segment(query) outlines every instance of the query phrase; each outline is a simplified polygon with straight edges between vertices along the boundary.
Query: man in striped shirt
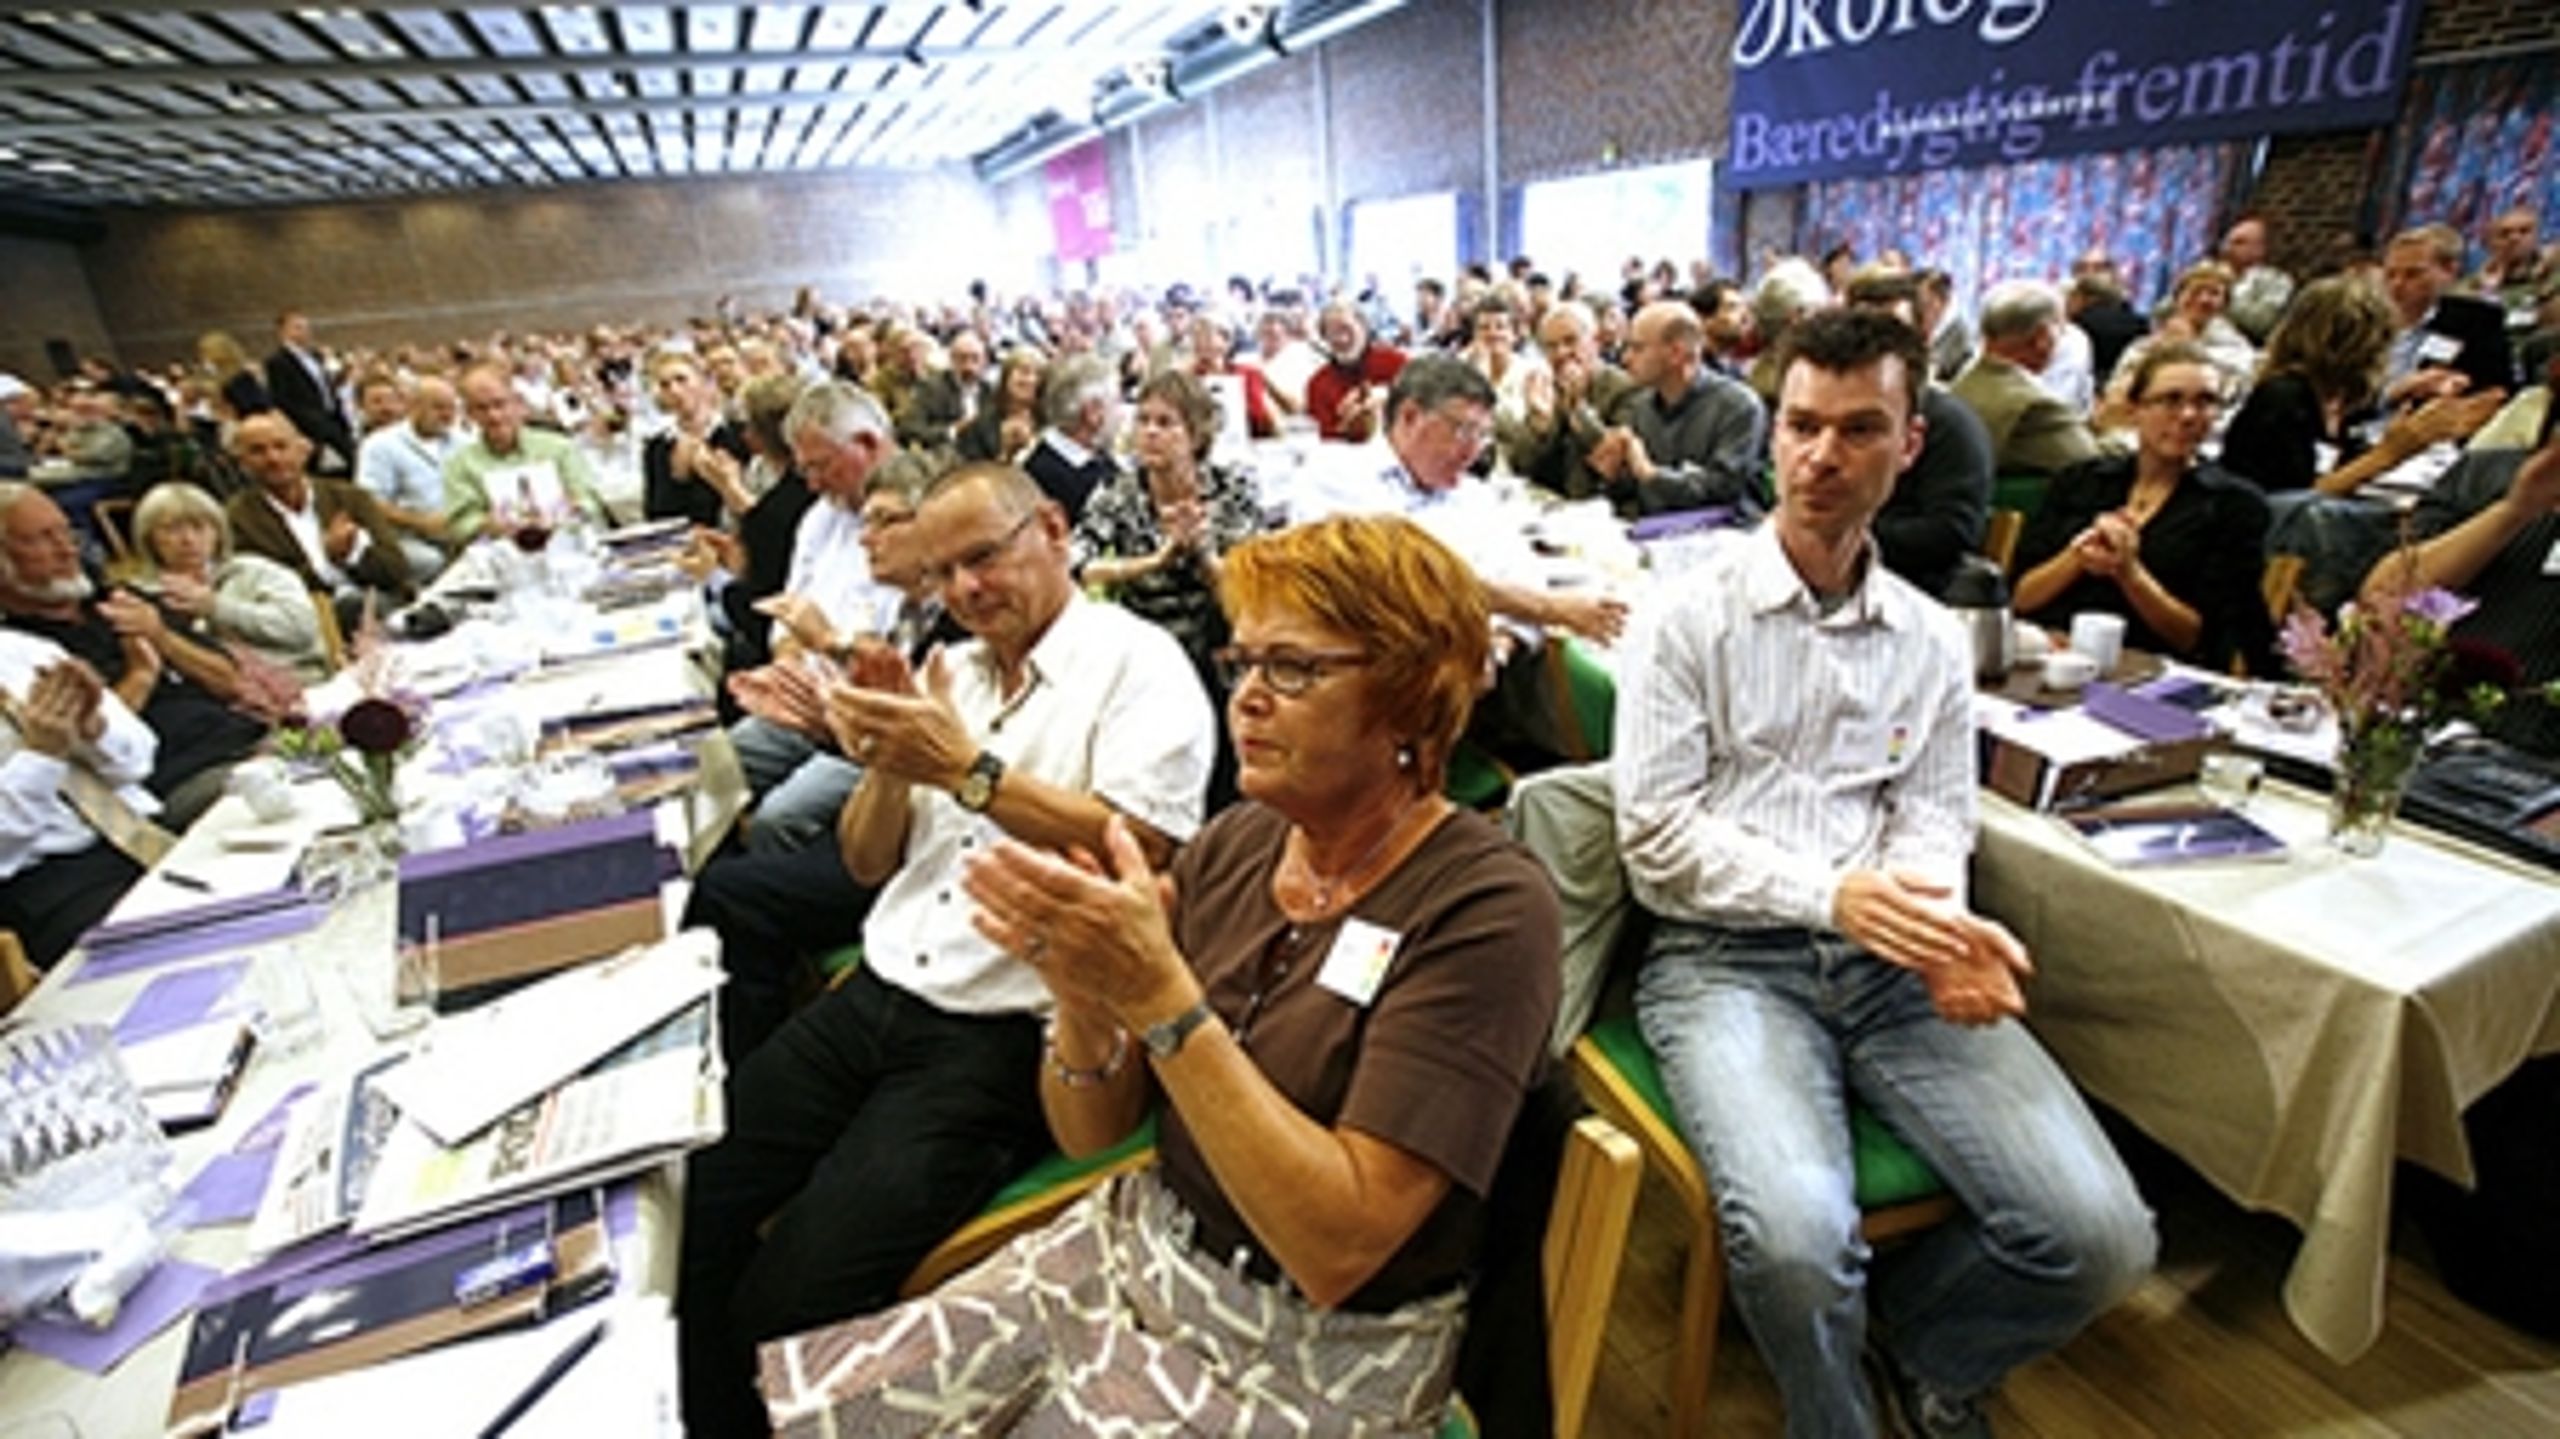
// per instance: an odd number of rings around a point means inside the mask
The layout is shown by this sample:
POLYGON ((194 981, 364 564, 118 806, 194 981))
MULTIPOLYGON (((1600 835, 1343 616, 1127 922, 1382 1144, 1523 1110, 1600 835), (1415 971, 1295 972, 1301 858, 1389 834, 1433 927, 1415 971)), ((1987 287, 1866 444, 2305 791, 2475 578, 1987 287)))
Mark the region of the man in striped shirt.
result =
POLYGON ((1917 331, 1892 316, 1853 309, 1820 313, 1788 332, 1774 438, 1780 501, 1768 524, 1732 539, 1641 624, 1622 672, 1613 765, 1619 839, 1636 899, 1659 918, 1637 991, 1638 1018, 1716 1197, 1735 1298, 1778 1381, 1792 1435, 1872 1435, 1883 1403, 1891 1432, 1984 1433, 1979 1403, 2012 1367, 2056 1347, 2133 1287, 2155 1252, 2148 1213, 2110 1146, 2061 1072, 2018 1022, 2027 957, 2007 930, 1966 910, 1963 889, 1975 820, 1968 645, 1951 617, 1879 562, 1869 524, 1924 443, 1917 402, 1927 354, 1917 331), (1848 1101, 1852 1094, 1928 1161, 1965 1203, 1965 1217, 1914 1241, 1869 1275, 1854 1196, 1848 1101), (1872 1286, 1877 1394, 1865 1383, 1872 1286))

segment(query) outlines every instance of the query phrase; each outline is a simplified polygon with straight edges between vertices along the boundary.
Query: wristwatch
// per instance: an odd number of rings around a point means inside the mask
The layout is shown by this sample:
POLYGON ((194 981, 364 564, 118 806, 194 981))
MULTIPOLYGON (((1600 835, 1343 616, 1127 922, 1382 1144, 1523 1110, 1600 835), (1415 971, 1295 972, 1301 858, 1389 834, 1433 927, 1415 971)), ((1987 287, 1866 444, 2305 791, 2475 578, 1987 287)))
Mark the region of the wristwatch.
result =
POLYGON ((1209 1019, 1211 1011, 1205 997, 1172 1018, 1146 1027, 1140 1036, 1151 1058, 1160 1061, 1169 1059, 1176 1055, 1190 1034, 1209 1019))
POLYGON ((973 813, 983 813, 992 802, 997 785, 1005 770, 1004 762, 991 751, 980 750, 954 791, 954 798, 962 808, 973 813))

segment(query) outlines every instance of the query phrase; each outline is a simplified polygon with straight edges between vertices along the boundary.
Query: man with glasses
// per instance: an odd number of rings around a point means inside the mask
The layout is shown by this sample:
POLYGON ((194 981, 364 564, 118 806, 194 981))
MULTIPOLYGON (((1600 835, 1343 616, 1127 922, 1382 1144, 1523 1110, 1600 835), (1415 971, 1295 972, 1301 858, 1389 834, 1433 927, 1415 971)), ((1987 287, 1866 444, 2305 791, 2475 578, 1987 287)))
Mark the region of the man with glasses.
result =
POLYGON ((1775 436, 1779 499, 1770 522, 1724 548, 1647 615, 1622 666, 1612 764, 1618 837, 1634 898, 1658 919, 1635 996, 1639 1022, 1716 1199, 1733 1295, 1780 1389, 1790 1434, 1874 1435, 1881 1402, 1898 1417, 1883 1433, 1987 1434, 1978 1404, 2010 1369, 2062 1344, 2149 1270, 2155 1242, 2139 1193, 2069 1081, 2018 1022, 2027 956, 2007 930, 1968 911, 1963 894, 1975 819, 1971 654, 1955 622, 1880 562, 1870 523, 1923 444, 1917 409, 1928 356, 1918 332, 1894 318, 1853 307, 1809 317, 1785 341, 1775 436), (1875 1267, 1858 1232, 1848 1099, 1853 1093, 1965 1198, 1968 1212, 1875 1267), (1860 1355, 1872 1345, 1878 1392, 1871 1395, 1860 1355))
POLYGON ((1586 461, 1603 479, 1614 508, 1627 516, 1728 505, 1754 513, 1761 507, 1759 476, 1765 437, 1763 410, 1747 388, 1702 364, 1703 328, 1696 312, 1683 300, 1665 300, 1646 305, 1632 320, 1623 358, 1626 371, 1641 391, 1625 411, 1625 423, 1608 429, 1586 461))
POLYGON ((547 532, 578 516, 600 527, 608 520, 588 464, 576 444, 558 432, 525 425, 526 406, 506 365, 487 361, 464 371, 457 385, 465 412, 479 434, 445 461, 444 478, 446 541, 465 545, 486 532, 509 538, 526 531, 547 532))
POLYGON ((690 1161, 679 1293, 686 1426, 699 1439, 768 1432, 752 1383, 754 1343, 885 1306, 916 1261, 1050 1144, 1036 1095, 1047 989, 1037 973, 978 934, 959 886, 962 861, 1003 837, 1058 850, 1102 852, 1104 823, 1119 814, 1158 863, 1197 828, 1213 747, 1213 715, 1189 662, 1170 635, 1124 611, 1086 599, 1073 581, 1065 513, 1016 469, 977 463, 937 481, 916 519, 918 552, 951 615, 974 637, 915 669, 887 647, 864 646, 826 699, 837 740, 867 767, 837 831, 845 870, 880 893, 863 928, 864 964, 744 1059, 728 1083, 728 1136, 690 1161))

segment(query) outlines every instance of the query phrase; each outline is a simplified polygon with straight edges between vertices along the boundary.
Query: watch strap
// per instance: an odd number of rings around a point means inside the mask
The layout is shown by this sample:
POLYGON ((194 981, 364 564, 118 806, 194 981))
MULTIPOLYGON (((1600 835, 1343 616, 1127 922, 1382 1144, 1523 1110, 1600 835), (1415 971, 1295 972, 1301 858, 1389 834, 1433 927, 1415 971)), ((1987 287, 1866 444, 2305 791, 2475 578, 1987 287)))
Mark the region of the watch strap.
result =
POLYGON ((1177 1054, 1190 1034, 1210 1018, 1212 1012, 1205 997, 1185 1010, 1167 1020, 1146 1027, 1140 1035, 1152 1059, 1159 1060, 1169 1059, 1177 1054))

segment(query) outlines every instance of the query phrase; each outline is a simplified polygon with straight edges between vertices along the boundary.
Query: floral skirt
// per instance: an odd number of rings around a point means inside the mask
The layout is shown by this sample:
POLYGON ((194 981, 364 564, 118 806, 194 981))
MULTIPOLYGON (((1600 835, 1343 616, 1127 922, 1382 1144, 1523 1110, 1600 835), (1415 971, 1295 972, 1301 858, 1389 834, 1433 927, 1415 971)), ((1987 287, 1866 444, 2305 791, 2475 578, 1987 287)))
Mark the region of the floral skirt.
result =
POLYGON ((1448 1405, 1463 1316, 1460 1292, 1423 1299, 1381 1315, 1318 1310, 1284 1284, 1263 1284, 1201 1257, 1186 1243, 1190 1217, 1150 1170, 1118 1176, 1039 1231, 1022 1237, 934 1293, 891 1310, 767 1344, 761 1351, 762 1386, 777 1434, 787 1439, 861 1439, 898 1435, 1426 1435, 1436 1432, 1448 1405))

